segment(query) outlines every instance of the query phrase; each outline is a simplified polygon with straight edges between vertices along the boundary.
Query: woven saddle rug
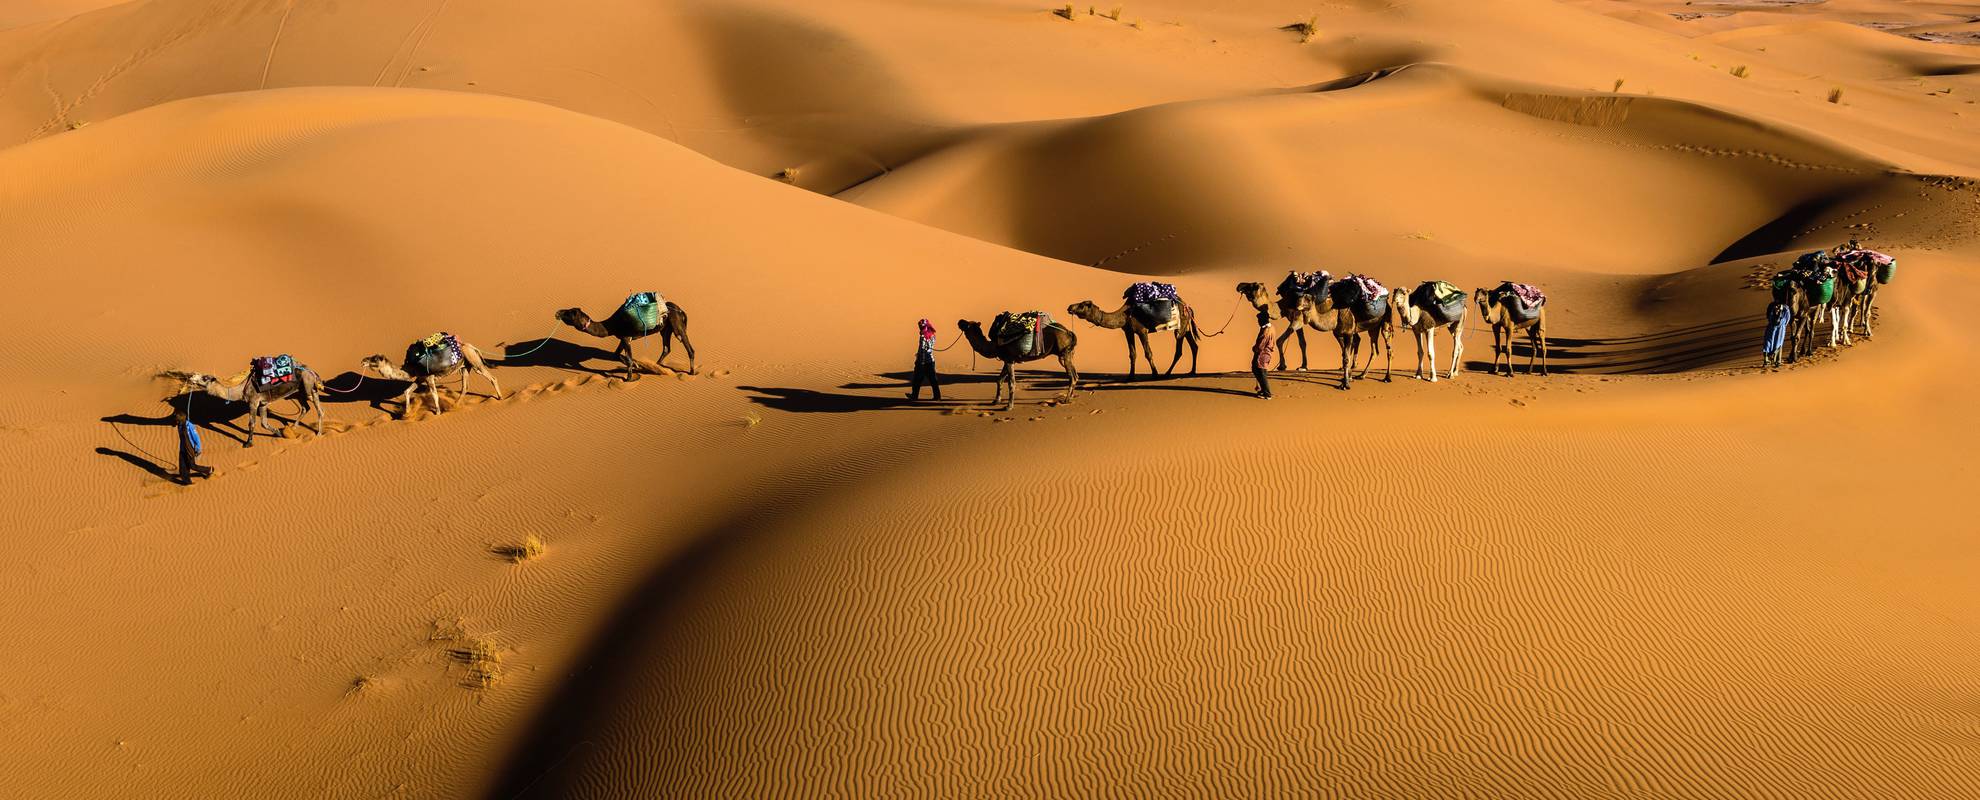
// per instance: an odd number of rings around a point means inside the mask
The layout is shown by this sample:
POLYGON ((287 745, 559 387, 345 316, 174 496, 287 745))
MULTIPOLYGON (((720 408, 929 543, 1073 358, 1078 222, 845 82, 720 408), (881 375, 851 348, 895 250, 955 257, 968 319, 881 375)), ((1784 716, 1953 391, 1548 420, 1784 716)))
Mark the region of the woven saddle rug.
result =
POLYGON ((650 333, 660 328, 665 321, 667 312, 664 299, 656 292, 639 292, 631 295, 623 302, 617 313, 626 316, 633 321, 638 329, 644 333, 650 333))

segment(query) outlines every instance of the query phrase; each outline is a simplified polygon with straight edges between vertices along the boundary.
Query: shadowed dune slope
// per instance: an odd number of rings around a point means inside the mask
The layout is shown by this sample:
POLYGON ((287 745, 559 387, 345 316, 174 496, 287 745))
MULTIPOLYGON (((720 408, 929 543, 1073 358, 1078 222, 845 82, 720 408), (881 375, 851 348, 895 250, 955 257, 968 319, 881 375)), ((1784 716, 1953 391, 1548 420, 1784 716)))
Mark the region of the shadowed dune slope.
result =
POLYGON ((1838 144, 1712 109, 1664 99, 1580 93, 1510 83, 1442 65, 1418 65, 1342 88, 1156 107, 1096 119, 993 129, 845 192, 844 199, 933 225, 1069 261, 1141 273, 1182 274, 1198 269, 1292 262, 1363 271, 1421 259, 1428 244, 1441 248, 1444 267, 1469 280, 1475 263, 1567 264, 1595 272, 1643 272, 1785 249, 1788 240, 1748 241, 1753 234, 1792 212, 1811 219, 1893 180, 1885 165, 1838 144))

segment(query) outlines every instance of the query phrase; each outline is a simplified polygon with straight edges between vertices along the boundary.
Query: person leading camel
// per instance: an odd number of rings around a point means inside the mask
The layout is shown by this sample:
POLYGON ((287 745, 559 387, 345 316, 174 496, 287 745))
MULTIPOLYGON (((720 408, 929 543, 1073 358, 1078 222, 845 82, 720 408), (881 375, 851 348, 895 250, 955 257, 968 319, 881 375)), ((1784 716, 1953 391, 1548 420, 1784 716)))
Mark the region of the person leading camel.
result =
POLYGON ((602 322, 592 319, 581 309, 575 307, 557 310, 554 315, 557 320, 575 329, 595 337, 616 339, 618 344, 613 353, 622 359, 625 382, 637 381, 631 341, 656 333, 661 334, 662 350, 658 363, 663 366, 671 351, 673 340, 677 335, 689 358, 688 374, 693 374, 697 371, 695 350, 687 336, 688 317, 684 309, 652 292, 639 292, 629 296, 613 314, 602 322))
POLYGON ((1767 325, 1763 345, 1763 367, 1779 367, 1781 363, 1781 351, 1785 343, 1789 326, 1793 316, 1791 307, 1788 303, 1777 300, 1768 306, 1766 314, 1767 325))
POLYGON ((1301 356, 1299 371, 1308 370, 1306 335, 1307 329, 1330 334, 1339 317, 1332 306, 1330 290, 1333 280, 1324 270, 1312 273, 1291 272, 1277 288, 1276 301, 1261 282, 1240 282, 1235 290, 1257 310, 1275 312, 1288 321, 1288 326, 1275 343, 1278 355, 1276 370, 1286 370, 1287 339, 1297 336, 1301 356))
POLYGON ((321 394, 321 379, 317 372, 284 356, 251 359, 249 370, 239 375, 237 379, 222 380, 211 375, 177 370, 166 370, 160 376, 178 380, 190 391, 197 391, 227 402, 244 404, 249 408, 244 447, 253 448, 256 433, 265 429, 274 436, 274 428, 268 422, 270 405, 279 400, 292 399, 298 404, 297 423, 314 408, 315 421, 311 428, 318 435, 322 435, 324 415, 321 394))
POLYGON ((175 409, 172 418, 179 442, 177 482, 183 485, 190 485, 193 478, 210 478, 213 473, 213 468, 197 463, 202 450, 202 444, 197 430, 184 409, 175 409))
POLYGON ((442 407, 437 387, 439 380, 458 373, 461 377, 461 398, 467 398, 469 374, 480 375, 493 386, 495 400, 503 399, 499 383, 488 369, 478 348, 446 332, 438 332, 408 346, 403 367, 395 367, 384 354, 373 355, 361 360, 361 366, 387 379, 408 382, 408 386, 399 398, 402 418, 410 417, 413 392, 424 388, 429 395, 434 413, 441 413, 442 407))
POLYGON ((918 325, 919 335, 910 387, 906 397, 911 401, 918 401, 922 385, 926 382, 932 393, 932 400, 941 402, 941 390, 938 376, 935 367, 935 349, 936 329, 928 319, 922 318, 918 325))
POLYGON ((1260 308, 1256 318, 1259 325, 1259 331, 1253 346, 1252 372, 1258 385, 1257 396, 1262 399, 1272 399, 1273 396, 1266 371, 1272 366, 1276 348, 1276 342, 1271 322, 1272 317, 1269 311, 1260 308))

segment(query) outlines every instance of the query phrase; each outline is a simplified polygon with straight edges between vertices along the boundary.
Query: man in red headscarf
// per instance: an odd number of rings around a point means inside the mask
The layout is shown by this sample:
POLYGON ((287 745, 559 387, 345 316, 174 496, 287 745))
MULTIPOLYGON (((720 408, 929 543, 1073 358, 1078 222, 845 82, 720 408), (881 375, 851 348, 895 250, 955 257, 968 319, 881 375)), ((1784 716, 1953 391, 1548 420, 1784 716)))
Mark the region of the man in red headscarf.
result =
POLYGON ((934 400, 939 402, 941 398, 940 387, 934 360, 936 330, 930 321, 924 318, 919 321, 919 337, 910 389, 906 397, 912 401, 918 401, 921 388, 924 382, 930 387, 934 400))

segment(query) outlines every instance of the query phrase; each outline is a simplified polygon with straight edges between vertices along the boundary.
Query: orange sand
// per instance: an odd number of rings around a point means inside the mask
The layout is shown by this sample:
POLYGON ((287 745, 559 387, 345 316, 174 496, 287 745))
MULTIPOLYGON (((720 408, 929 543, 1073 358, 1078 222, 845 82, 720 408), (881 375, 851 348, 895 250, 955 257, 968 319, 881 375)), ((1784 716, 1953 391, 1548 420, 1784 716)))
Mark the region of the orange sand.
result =
POLYGON ((1974 727, 1972 451, 1979 339, 1963 313, 1980 277, 1980 47, 1914 38, 1973 30, 1980 3, 1849 0, 1789 5, 1602 0, 1155 1, 1068 20, 1023 3, 424 0, 34 0, 0 9, 0 256, 14 300, 0 321, 0 440, 14 556, 1 562, 0 795, 28 797, 1155 797, 1959 797, 1980 794, 1974 727), (1273 403, 1249 397, 1250 316, 1231 287, 1319 265, 1388 282, 1532 280, 1548 289, 1555 376, 1488 377, 1490 334, 1474 320, 1457 381, 1413 381, 1414 344, 1398 336, 1396 379, 1334 389, 1335 343, 1309 336, 1311 373, 1281 373, 1273 403), (1856 236, 1901 258, 1870 339, 1775 373, 1757 370, 1763 277, 1801 252, 1856 236), (270 352, 291 352, 330 379, 329 427, 241 447, 234 420, 205 431, 212 481, 172 485, 167 368, 230 374, 270 352), (961 347, 941 353, 946 403, 902 404, 915 319, 984 319, 1007 308, 1047 308, 1076 330, 1087 389, 1065 403, 1055 363, 1029 365, 1014 413, 986 409, 993 366, 961 347), (1200 377, 1127 382, 1122 337, 1059 312, 1152 276, 1177 283, 1207 329, 1200 377), (540 348, 495 369, 510 396, 396 420, 395 383, 356 380, 357 362, 444 328, 496 355, 540 348), (607 379, 612 344, 554 324, 553 309, 580 305, 600 317, 632 290, 656 290, 691 311, 699 375, 681 350, 640 383, 607 379), (532 533, 549 546, 526 564, 500 554, 532 533), (1316 15, 1312 42, 1278 28, 1316 15), (500 660, 470 670, 476 640, 500 660))

